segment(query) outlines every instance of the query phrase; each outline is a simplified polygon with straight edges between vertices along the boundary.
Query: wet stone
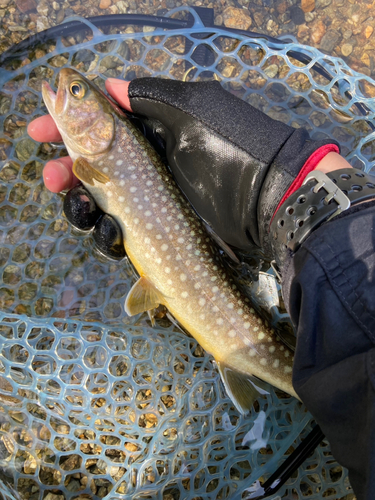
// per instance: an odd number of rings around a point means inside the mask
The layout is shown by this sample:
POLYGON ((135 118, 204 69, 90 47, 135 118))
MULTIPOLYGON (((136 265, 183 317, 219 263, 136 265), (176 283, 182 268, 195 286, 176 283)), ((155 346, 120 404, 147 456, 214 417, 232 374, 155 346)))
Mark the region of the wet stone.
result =
POLYGON ((12 147, 12 142, 4 138, 0 138, 0 161, 3 161, 10 157, 10 151, 12 147))
POLYGON ((333 30, 329 30, 323 37, 321 41, 320 48, 328 53, 332 53, 334 49, 339 43, 341 36, 337 31, 333 30))
POLYGON ((17 178, 20 167, 17 163, 13 161, 10 161, 7 163, 1 168, 0 173, 0 180, 1 180, 7 183, 8 182, 16 179, 17 178))
POLYGON ((9 195, 9 201, 15 204, 20 205, 24 204, 25 202, 29 197, 31 191, 30 187, 22 183, 17 183, 12 189, 9 195))
POLYGON ((22 243, 22 244, 14 248, 12 256, 12 260, 13 262, 22 263, 26 262, 30 256, 31 250, 30 246, 26 243, 22 243))
POLYGON ((32 140, 27 138, 18 142, 18 143, 15 148, 15 156, 21 161, 27 161, 33 153, 35 149, 36 143, 32 140))

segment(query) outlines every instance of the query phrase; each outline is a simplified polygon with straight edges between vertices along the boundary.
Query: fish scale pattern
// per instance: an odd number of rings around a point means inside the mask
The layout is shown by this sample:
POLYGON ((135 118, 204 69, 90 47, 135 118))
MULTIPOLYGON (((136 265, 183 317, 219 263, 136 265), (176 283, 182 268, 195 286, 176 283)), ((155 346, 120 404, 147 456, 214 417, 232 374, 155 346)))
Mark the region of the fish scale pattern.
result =
MULTIPOLYGON (((110 498, 181 500, 247 499, 259 493, 260 482, 269 477, 311 427, 311 417, 300 403, 270 388, 270 395, 260 399, 251 416, 244 418, 237 413, 224 391, 211 357, 164 316, 157 320, 157 328, 151 328, 147 316, 128 318, 123 309, 124 300, 134 280, 134 273, 128 261, 109 261, 95 250, 91 235, 78 232, 67 223, 62 210, 62 196, 47 192, 41 178, 44 163, 65 153, 59 144, 37 144, 28 137, 25 128, 32 119, 46 112, 41 96, 41 82, 46 79, 54 86, 60 67, 73 67, 87 75, 102 87, 106 77, 155 76, 193 81, 216 78, 228 90, 273 117, 294 126, 306 126, 315 138, 330 137, 340 141, 344 154, 353 165, 369 172, 375 155, 374 131, 375 85, 370 78, 356 73, 339 60, 293 42, 280 45, 215 28, 204 28, 195 12, 187 8, 170 11, 169 16, 183 19, 188 13, 196 18, 194 27, 177 31, 127 25, 123 32, 102 32, 86 20, 80 20, 86 30, 74 36, 47 41, 22 55, 5 59, 0 75, 0 460, 3 498, 62 500, 110 498)), ((347 473, 334 460, 325 441, 274 498, 351 499, 347 473)))

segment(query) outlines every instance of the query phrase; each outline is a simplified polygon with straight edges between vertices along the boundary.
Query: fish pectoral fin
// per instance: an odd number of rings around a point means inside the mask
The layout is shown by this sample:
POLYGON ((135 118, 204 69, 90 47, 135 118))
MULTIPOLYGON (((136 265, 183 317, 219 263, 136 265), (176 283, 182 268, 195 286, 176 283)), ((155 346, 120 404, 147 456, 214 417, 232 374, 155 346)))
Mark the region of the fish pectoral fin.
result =
POLYGON ((155 286, 149 281, 145 277, 141 277, 133 286, 126 297, 125 306, 125 310, 128 315, 131 316, 156 308, 163 302, 163 296, 155 286))
POLYGON ((261 388, 256 379, 250 375, 244 374, 236 371, 222 362, 217 362, 218 368, 227 393, 232 400, 238 410, 244 415, 248 414, 254 403, 259 397, 262 394, 267 394, 268 392, 261 388))
POLYGON ((88 184, 94 187, 94 180, 100 183, 105 184, 110 182, 110 178, 90 165, 88 161, 81 157, 80 157, 76 159, 73 165, 73 172, 77 178, 83 182, 88 184))

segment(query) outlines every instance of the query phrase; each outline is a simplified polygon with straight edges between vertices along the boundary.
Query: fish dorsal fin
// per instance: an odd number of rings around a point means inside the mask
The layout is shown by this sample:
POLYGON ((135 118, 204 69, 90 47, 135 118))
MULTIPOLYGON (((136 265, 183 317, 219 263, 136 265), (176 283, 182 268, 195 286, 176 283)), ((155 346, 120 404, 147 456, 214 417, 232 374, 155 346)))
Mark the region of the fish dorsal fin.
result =
POLYGON ((248 414, 252 407, 254 402, 258 399, 261 394, 268 394, 267 390, 264 390, 255 378, 236 371, 234 370, 223 362, 217 362, 218 368, 227 393, 232 400, 238 410, 244 415, 248 414))
POLYGON ((128 315, 131 316, 156 308, 162 303, 163 296, 152 283, 149 282, 146 277, 141 277, 132 287, 127 296, 125 303, 125 310, 128 315))
POLYGON ((93 167, 92 167, 88 161, 81 157, 80 157, 73 163, 73 172, 78 179, 87 184, 94 186, 94 180, 100 183, 105 184, 111 181, 110 180, 109 177, 104 174, 93 167))

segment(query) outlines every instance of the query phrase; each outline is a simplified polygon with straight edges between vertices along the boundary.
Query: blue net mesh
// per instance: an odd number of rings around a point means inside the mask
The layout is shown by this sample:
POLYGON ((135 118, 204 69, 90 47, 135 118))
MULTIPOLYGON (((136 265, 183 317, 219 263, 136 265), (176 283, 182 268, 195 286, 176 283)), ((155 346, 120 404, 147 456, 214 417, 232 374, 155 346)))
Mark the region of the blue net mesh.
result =
MULTIPOLYGON (((238 414, 224 390, 211 357, 166 318, 161 318, 153 329, 146 315, 129 318, 124 311, 124 300, 135 278, 130 265, 108 260, 96 251, 91 237, 78 232, 69 225, 62 212, 62 196, 47 192, 40 177, 44 162, 65 153, 58 145, 37 144, 26 135, 26 124, 46 111, 41 98, 41 80, 48 80, 53 86, 60 67, 74 67, 102 86, 106 77, 155 76, 188 80, 218 79, 230 91, 273 117, 291 125, 307 127, 314 138, 330 137, 338 140, 351 164, 369 172, 375 153, 374 131, 375 85, 370 78, 356 73, 338 59, 330 58, 313 48, 291 43, 282 46, 213 28, 204 28, 195 12, 185 8, 172 11, 169 16, 183 18, 188 12, 195 17, 194 27, 177 32, 129 25, 123 33, 102 32, 84 19, 85 32, 33 46, 26 54, 6 59, 0 74, 0 464, 0 497, 50 500, 115 498, 179 500, 247 499, 259 494, 260 483, 272 474, 311 429, 311 417, 302 404, 275 389, 259 400, 248 418, 238 414)), ((273 498, 328 499, 352 498, 346 471, 335 462, 325 441, 273 498)), ((274 307, 275 318, 285 320, 285 313, 274 307)))

